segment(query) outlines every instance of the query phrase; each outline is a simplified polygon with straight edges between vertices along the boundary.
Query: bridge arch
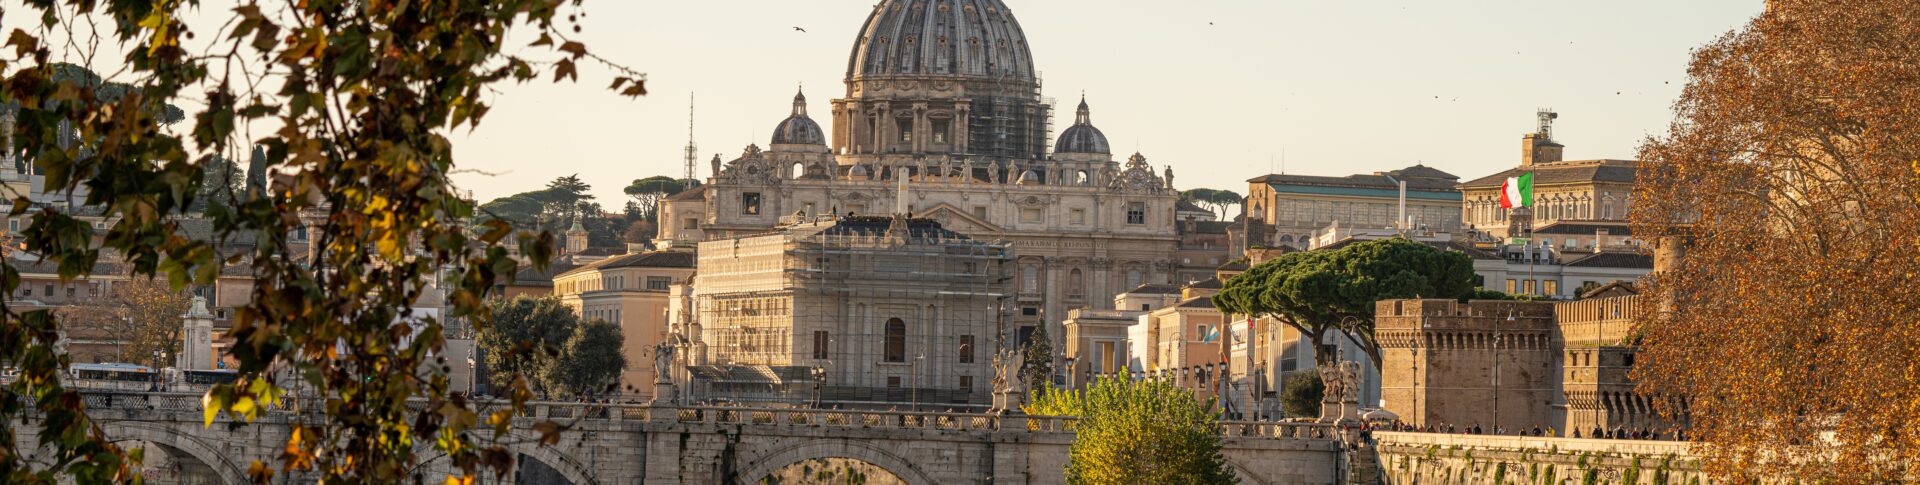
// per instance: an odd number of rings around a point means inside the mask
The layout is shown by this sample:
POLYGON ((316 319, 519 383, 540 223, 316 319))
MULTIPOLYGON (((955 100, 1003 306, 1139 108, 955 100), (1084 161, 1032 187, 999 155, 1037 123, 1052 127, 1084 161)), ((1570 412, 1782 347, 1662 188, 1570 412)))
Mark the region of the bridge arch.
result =
POLYGON ((518 469, 522 459, 533 459, 558 472, 573 485, 598 485, 599 483, 592 474, 587 472, 587 467, 571 456, 563 453, 551 446, 522 444, 508 446, 508 450, 516 454, 515 459, 515 468, 518 469))
POLYGON ((831 438, 811 440, 774 450, 736 469, 744 471, 735 477, 735 483, 742 485, 756 483, 761 478, 791 464, 810 459, 841 458, 858 460, 881 468, 910 484, 922 484, 939 483, 908 461, 885 448, 858 441, 831 438))
POLYGON ((243 469, 231 460, 228 453, 209 441, 182 431, 175 426, 131 421, 101 421, 101 429, 107 438, 116 442, 127 441, 141 441, 162 447, 176 455, 184 455, 200 462, 213 470, 225 484, 236 485, 250 483, 243 469))
MULTIPOLYGON (((514 468, 517 472, 524 460, 537 461, 561 474, 572 485, 598 485, 599 483, 583 464, 550 446, 544 446, 528 444, 511 444, 505 449, 515 457, 514 468)), ((433 445, 423 443, 415 446, 415 455, 428 457, 417 465, 414 478, 424 479, 430 483, 437 483, 439 479, 457 472, 446 454, 433 448, 433 445)))

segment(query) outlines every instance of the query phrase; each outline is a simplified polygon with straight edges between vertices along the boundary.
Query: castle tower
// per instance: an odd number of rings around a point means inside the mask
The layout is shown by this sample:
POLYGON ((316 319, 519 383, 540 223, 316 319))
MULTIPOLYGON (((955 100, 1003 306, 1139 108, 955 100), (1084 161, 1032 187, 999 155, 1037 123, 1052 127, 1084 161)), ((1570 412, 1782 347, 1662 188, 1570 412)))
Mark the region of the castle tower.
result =
POLYGON ((214 368, 213 348, 211 338, 213 316, 206 307, 206 301, 203 297, 195 296, 187 313, 182 316, 182 345, 178 355, 176 367, 182 370, 209 370, 214 368))

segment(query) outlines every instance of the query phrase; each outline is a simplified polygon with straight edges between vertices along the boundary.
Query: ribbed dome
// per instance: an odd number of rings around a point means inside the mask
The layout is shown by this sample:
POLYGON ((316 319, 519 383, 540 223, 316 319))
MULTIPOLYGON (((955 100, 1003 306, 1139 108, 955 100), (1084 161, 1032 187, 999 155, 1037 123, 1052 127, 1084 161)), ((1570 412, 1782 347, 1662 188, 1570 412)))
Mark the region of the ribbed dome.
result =
POLYGON ((803 92, 796 95, 794 101, 792 114, 775 128, 771 143, 776 145, 783 144, 826 145, 826 139, 821 128, 807 115, 805 98, 803 92))
POLYGON ((875 8, 858 37, 850 58, 847 78, 925 75, 974 77, 1031 81, 1036 80, 1031 54, 1023 32, 1007 7, 999 0, 883 0, 875 8))
POLYGON ((1055 146, 1055 153, 1076 153, 1107 154, 1111 153, 1107 139, 1101 131, 1090 123, 1090 113, 1089 106, 1083 98, 1078 108, 1075 124, 1063 131, 1055 146))

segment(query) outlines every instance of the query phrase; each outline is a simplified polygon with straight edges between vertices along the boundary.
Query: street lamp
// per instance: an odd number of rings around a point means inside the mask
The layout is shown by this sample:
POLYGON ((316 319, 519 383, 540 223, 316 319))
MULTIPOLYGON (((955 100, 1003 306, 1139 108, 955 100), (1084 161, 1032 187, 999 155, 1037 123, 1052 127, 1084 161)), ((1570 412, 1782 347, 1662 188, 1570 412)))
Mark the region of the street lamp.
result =
POLYGON ((1077 370, 1075 366, 1076 358, 1068 355, 1064 360, 1066 367, 1067 389, 1076 389, 1073 377, 1077 370))
POLYGON ((817 408, 821 407, 821 390, 826 378, 826 373, 824 368, 816 366, 811 369, 812 377, 814 381, 814 407, 817 408))

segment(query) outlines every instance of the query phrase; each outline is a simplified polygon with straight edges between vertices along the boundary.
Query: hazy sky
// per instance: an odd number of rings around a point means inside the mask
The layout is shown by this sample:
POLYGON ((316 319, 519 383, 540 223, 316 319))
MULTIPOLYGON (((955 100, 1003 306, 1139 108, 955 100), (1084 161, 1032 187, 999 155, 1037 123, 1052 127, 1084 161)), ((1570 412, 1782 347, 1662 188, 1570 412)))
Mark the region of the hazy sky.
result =
MULTIPOLYGON (((1027 35, 1048 96, 1057 98, 1065 114, 1055 116, 1056 133, 1071 123, 1071 107, 1083 90, 1118 159, 1139 150, 1155 165, 1173 163, 1180 188, 1207 187, 1246 192, 1246 179, 1279 169, 1283 148, 1287 173, 1334 175, 1395 169, 1419 161, 1469 179, 1517 164, 1519 137, 1532 129, 1536 107, 1554 107, 1561 115, 1555 131, 1570 158, 1631 158, 1640 139, 1666 129, 1672 101, 1682 86, 1690 50, 1746 22, 1761 9, 1761 0, 1627 0, 1600 2, 1482 1, 1285 1, 1007 0, 1027 35)), ((816 121, 828 127, 829 100, 843 95, 848 52, 875 1, 767 0, 649 2, 589 0, 583 40, 595 51, 648 73, 650 96, 631 101, 604 94, 605 71, 587 70, 580 85, 526 85, 506 89, 482 127, 457 146, 461 164, 500 175, 461 177, 483 200, 531 189, 556 176, 578 172, 611 210, 625 200, 619 189, 637 177, 681 174, 689 91, 698 91, 695 136, 703 156, 695 169, 705 178, 712 153, 732 160, 749 142, 765 146, 772 128, 786 116, 796 85, 804 83, 816 121)))
MULTIPOLYGON (((1517 164, 1519 136, 1532 130, 1536 107, 1553 107, 1561 114, 1555 133, 1570 158, 1631 158, 1640 140, 1667 127, 1671 102, 1683 85, 1690 50, 1742 25, 1762 9, 1762 0, 1619 0, 1599 2, 1490 0, 1006 0, 1023 27, 1049 96, 1058 99, 1055 132, 1071 124, 1072 105, 1083 90, 1118 159, 1139 150, 1156 166, 1173 164, 1180 188, 1209 187, 1246 192, 1246 179, 1273 171, 1330 176, 1387 170, 1422 162, 1470 180, 1517 164)), ((624 205, 623 187, 638 177, 681 174, 689 91, 697 91, 698 176, 705 178, 713 153, 732 160, 749 142, 765 146, 772 128, 787 115, 796 85, 805 84, 816 120, 829 127, 829 100, 843 95, 848 52, 876 0, 589 0, 581 39, 596 53, 649 74, 649 97, 624 99, 602 89, 611 79, 606 69, 583 67, 580 84, 535 84, 503 87, 481 129, 455 133, 457 163, 486 173, 459 174, 456 180, 483 200, 538 188, 556 176, 579 173, 610 210, 624 205)), ((203 15, 225 20, 227 2, 212 0, 203 15)))

